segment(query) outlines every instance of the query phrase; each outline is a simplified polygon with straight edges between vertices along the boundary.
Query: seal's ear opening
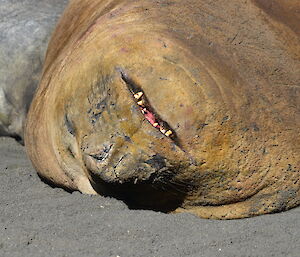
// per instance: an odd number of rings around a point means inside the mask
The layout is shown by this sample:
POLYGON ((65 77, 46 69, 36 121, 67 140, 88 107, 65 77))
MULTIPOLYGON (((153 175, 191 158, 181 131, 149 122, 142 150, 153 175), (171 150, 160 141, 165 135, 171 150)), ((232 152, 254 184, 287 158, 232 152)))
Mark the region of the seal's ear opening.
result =
POLYGON ((122 184, 118 183, 108 183, 99 178, 95 176, 91 173, 91 184, 94 189, 97 193, 106 197, 112 197, 122 201, 127 205, 129 209, 140 210, 150 210, 162 212, 167 213, 174 211, 181 206, 182 206, 183 202, 186 197, 186 193, 183 191, 179 191, 169 190, 168 185, 161 181, 161 184, 164 184, 165 188, 163 186, 155 185, 153 177, 146 181, 135 184, 131 182, 126 182, 122 184))

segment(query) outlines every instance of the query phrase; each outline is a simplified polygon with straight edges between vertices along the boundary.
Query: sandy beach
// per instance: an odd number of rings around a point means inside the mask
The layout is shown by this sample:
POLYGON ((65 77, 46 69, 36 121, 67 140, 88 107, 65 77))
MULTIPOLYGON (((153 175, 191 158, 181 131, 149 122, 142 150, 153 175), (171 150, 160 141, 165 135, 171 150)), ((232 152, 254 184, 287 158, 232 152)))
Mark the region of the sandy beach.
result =
POLYGON ((286 212, 247 219, 222 221, 201 219, 190 214, 165 214, 151 211, 139 210, 131 210, 122 202, 114 199, 97 196, 83 195, 78 192, 69 193, 59 188, 53 188, 42 182, 34 170, 25 153, 25 148, 10 138, 0 138, 0 222, 1 226, 0 239, 0 257, 35 256, 79 256, 128 257, 139 256, 174 257, 191 256, 198 257, 203 256, 207 257, 226 256, 234 257, 275 256, 299 256, 300 250, 300 208, 296 208, 286 212))

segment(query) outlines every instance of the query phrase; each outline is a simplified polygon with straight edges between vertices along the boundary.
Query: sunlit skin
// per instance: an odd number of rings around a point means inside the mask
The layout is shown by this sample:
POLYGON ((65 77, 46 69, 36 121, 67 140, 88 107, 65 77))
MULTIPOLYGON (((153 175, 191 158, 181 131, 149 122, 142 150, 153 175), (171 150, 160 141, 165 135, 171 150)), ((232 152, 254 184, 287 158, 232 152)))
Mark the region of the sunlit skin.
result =
POLYGON ((166 212, 189 212, 204 218, 227 219, 241 218, 287 210, 300 204, 300 73, 300 46, 299 19, 300 2, 272 0, 272 7, 261 0, 239 1, 175 0, 171 2, 143 0, 71 0, 50 41, 41 81, 30 109, 26 126, 25 141, 28 154, 39 175, 52 184, 81 192, 115 197, 124 201, 132 208, 151 209, 166 212))

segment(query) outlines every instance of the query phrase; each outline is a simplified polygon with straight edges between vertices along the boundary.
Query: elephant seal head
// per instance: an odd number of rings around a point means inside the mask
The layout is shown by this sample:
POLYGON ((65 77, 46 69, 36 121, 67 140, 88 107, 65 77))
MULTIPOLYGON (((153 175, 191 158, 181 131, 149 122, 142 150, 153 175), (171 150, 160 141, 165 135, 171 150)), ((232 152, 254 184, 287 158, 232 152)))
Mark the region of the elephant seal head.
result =
POLYGON ((238 1, 212 3, 196 0, 184 4, 181 0, 170 3, 163 1, 91 1, 72 1, 60 21, 50 43, 44 68, 43 77, 30 109, 26 130, 26 145, 29 156, 40 175, 53 183, 71 189, 89 193, 94 192, 123 199, 132 207, 156 209, 164 211, 191 212, 203 217, 225 219, 246 217, 285 210, 299 204, 300 105, 299 68, 299 45, 285 45, 287 37, 299 43, 299 36, 285 25, 278 24, 255 3, 249 1, 246 6, 238 1), (229 14, 239 9, 238 14, 233 17, 229 14))

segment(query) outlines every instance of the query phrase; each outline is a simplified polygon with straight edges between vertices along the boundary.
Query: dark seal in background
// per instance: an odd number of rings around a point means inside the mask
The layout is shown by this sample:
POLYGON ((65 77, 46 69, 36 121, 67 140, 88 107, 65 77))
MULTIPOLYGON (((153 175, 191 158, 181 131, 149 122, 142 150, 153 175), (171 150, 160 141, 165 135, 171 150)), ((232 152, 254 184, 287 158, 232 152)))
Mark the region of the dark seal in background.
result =
POLYGON ((20 140, 23 140, 23 131, 24 121, 31 101, 39 80, 47 44, 58 18, 59 17, 68 1, 64 0, 1 0, 0 3, 0 136, 12 136, 20 140))

